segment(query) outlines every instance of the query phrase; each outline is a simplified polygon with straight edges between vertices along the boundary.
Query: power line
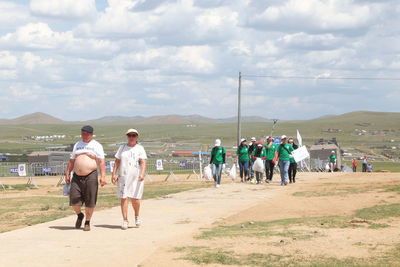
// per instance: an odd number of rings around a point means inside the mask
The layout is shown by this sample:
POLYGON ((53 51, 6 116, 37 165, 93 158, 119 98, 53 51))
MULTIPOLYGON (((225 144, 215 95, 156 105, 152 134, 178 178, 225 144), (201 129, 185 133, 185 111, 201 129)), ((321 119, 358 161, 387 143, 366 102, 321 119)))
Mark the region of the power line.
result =
POLYGON ((400 78, 393 78, 381 77, 383 78, 375 77, 321 77, 301 76, 288 76, 268 75, 252 75, 242 74, 242 77, 255 78, 263 78, 284 79, 299 79, 316 80, 320 79, 321 80, 367 80, 388 81, 400 81, 400 78))

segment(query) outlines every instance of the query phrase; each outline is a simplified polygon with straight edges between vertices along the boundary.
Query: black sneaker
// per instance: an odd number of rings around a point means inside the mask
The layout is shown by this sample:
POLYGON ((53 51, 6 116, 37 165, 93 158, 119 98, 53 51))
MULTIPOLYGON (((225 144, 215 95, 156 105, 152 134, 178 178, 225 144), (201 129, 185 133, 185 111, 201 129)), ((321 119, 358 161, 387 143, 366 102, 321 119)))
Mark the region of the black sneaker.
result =
POLYGON ((79 213, 77 216, 77 218, 75 226, 76 229, 80 229, 84 218, 84 214, 83 213, 79 213))

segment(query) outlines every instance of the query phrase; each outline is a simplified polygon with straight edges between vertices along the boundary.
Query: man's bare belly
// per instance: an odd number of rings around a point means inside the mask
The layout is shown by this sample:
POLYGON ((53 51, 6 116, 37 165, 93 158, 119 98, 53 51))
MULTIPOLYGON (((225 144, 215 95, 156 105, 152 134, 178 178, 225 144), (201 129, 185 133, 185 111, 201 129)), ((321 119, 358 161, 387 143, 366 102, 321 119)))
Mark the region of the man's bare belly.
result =
POLYGON ((80 155, 77 155, 74 165, 74 171, 77 175, 81 176, 85 176, 97 169, 97 165, 96 160, 95 160, 84 154, 80 155))

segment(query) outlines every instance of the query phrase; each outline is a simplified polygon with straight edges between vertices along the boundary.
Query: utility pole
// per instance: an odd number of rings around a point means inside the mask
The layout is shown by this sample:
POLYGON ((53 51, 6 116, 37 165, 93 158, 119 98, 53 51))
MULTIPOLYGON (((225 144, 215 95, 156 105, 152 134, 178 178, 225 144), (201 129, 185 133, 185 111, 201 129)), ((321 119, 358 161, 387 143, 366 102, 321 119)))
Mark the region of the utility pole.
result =
POLYGON ((241 84, 242 74, 243 73, 239 72, 238 90, 238 115, 237 120, 238 118, 237 127, 237 143, 238 147, 240 145, 241 133, 241 84))
POLYGON ((276 125, 278 121, 278 119, 272 119, 273 123, 270 136, 272 137, 273 135, 274 130, 276 125))

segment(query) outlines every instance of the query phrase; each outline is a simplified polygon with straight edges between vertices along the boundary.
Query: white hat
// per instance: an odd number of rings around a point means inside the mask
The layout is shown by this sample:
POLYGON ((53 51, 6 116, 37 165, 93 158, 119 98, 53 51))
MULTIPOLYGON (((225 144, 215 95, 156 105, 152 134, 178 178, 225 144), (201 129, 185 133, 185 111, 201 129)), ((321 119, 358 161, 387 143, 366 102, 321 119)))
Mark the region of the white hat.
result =
POLYGON ((240 143, 245 142, 243 141, 248 141, 244 138, 243 137, 240 141, 240 143))
POLYGON ((265 136, 267 137, 265 139, 267 140, 272 137, 269 136, 265 136))
POLYGON ((253 137, 252 136, 251 141, 256 141, 256 139, 257 138, 253 137))
POLYGON ((260 143, 256 146, 261 147, 264 145, 261 143, 260 143))
POLYGON ((132 129, 127 130, 126 135, 130 133, 137 133, 135 134, 139 135, 138 131, 136 129, 130 128, 132 129))
POLYGON ((335 153, 334 149, 333 151, 332 149, 331 153, 335 153))
POLYGON ((220 139, 216 139, 215 142, 215 146, 220 146, 221 144, 221 140, 220 139))
POLYGON ((282 139, 287 139, 287 136, 286 135, 282 135, 281 138, 282 139))

